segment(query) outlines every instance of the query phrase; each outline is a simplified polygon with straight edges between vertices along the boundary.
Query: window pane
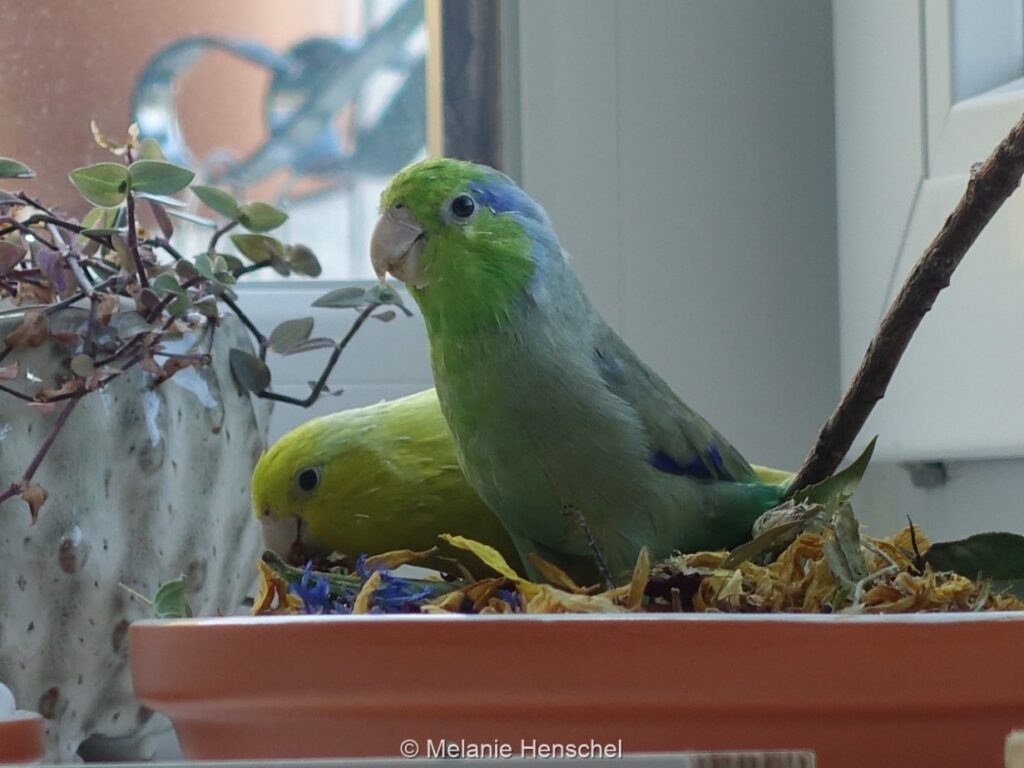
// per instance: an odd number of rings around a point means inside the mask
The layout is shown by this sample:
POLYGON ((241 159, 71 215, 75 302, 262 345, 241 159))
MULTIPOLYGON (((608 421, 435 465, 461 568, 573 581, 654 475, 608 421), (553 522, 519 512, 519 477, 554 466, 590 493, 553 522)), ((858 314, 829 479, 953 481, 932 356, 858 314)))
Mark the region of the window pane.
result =
POLYGON ((954 0, 952 8, 954 79, 954 101, 960 101, 998 87, 1024 75, 1024 2, 1020 0, 954 0))
MULTIPOLYGON (((379 192, 390 175, 425 152, 425 34, 422 0, 182 0, 170 3, 129 0, 36 0, 17 15, 20 23, 0 25, 4 54, 0 93, 9 108, 0 126, 0 155, 16 157, 36 169, 40 177, 26 186, 44 200, 82 214, 87 208, 65 178, 71 168, 112 158, 91 139, 90 119, 112 137, 121 137, 134 118, 144 134, 159 139, 170 158, 198 171, 198 182, 226 186, 240 197, 265 200, 287 209, 292 219, 278 232, 283 240, 308 244, 321 257, 325 278, 369 278, 367 243, 379 192)), ((180 227, 177 236, 186 251, 201 251, 209 233, 180 227)))

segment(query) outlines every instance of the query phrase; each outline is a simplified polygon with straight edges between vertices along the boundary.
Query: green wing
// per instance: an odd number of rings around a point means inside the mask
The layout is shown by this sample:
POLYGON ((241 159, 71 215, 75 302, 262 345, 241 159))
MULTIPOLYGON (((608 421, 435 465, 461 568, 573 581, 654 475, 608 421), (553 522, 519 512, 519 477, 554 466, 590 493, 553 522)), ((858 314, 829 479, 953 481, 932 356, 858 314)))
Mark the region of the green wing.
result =
POLYGON ((648 435, 652 452, 651 463, 657 468, 666 472, 700 479, 739 482, 758 482, 758 476, 740 453, 702 417, 683 403, 660 377, 643 363, 607 324, 602 323, 595 342, 595 361, 603 379, 612 392, 631 406, 640 418, 648 435))

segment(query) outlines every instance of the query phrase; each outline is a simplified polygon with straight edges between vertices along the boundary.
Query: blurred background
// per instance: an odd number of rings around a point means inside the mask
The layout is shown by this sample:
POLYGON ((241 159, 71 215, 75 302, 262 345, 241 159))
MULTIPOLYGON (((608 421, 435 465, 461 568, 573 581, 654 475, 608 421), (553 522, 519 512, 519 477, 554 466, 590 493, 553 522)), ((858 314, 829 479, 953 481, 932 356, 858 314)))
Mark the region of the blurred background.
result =
MULTIPOLYGON (((31 4, 3 0, 0 155, 20 158, 40 173, 27 187, 49 202, 77 205, 66 170, 106 158, 90 137, 89 120, 118 137, 134 119, 172 155, 199 170, 202 179, 285 207, 292 214, 282 239, 310 244, 326 267, 318 281, 262 279, 241 292, 244 307, 267 329, 284 319, 313 313, 319 334, 338 334, 352 318, 336 311, 309 311, 311 300, 336 283, 370 279, 367 245, 379 191, 393 171, 427 153, 445 152, 502 167, 546 207, 594 302, 638 353, 754 462, 796 469, 849 379, 886 305, 963 190, 971 165, 983 159, 1024 109, 1024 4, 1019 0, 732 0, 561 0, 546 3, 486 0, 177 0, 37 0, 31 4)), ((1020 506, 1024 448, 1021 204, 1018 196, 997 216, 925 322, 864 436, 880 434, 877 460, 858 499, 857 511, 875 534, 889 533, 911 517, 937 539, 996 528, 1024 531, 1020 506)), ((417 316, 365 329, 346 352, 332 383, 345 392, 308 410, 276 408, 273 437, 315 414, 407 394, 431 385, 424 332, 417 316)), ((304 396, 320 362, 313 356, 272 360, 277 390, 304 396)))

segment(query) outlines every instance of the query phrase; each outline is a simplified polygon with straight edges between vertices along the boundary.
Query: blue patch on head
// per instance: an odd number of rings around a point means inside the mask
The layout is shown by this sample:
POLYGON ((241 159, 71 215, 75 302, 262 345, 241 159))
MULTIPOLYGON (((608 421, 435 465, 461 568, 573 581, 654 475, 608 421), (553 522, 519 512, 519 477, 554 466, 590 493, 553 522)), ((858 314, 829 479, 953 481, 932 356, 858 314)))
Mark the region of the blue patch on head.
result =
POLYGON ((494 178, 470 183, 469 188, 478 203, 486 207, 496 214, 507 213, 519 214, 538 223, 546 225, 548 221, 547 217, 542 208, 511 180, 506 177, 495 174, 494 178))
POLYGON ((655 469, 670 474, 708 481, 715 480, 733 480, 724 470, 724 461, 716 446, 711 445, 704 456, 698 456, 685 465, 681 464, 665 452, 659 450, 650 458, 650 463, 655 469))

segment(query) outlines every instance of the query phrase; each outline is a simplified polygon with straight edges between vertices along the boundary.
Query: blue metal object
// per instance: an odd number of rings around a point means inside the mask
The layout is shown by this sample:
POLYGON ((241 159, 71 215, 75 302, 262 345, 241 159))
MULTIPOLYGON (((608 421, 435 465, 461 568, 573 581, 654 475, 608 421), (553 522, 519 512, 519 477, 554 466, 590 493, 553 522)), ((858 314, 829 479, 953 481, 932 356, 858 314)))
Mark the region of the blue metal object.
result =
POLYGON ((421 0, 405 0, 385 22, 358 41, 310 37, 281 55, 258 43, 206 36, 189 37, 174 43, 157 53, 144 68, 133 95, 132 113, 142 136, 157 140, 169 160, 198 169, 204 182, 235 187, 247 187, 282 169, 324 182, 316 194, 345 183, 352 174, 390 175, 416 156, 425 144, 426 77, 424 56, 407 53, 407 42, 423 26, 423 6, 421 0), (175 83, 200 57, 213 50, 221 50, 272 72, 262 115, 268 130, 268 140, 245 158, 224 162, 225 151, 217 151, 209 158, 196 158, 189 149, 179 122, 175 83), (354 141, 341 142, 333 122, 340 111, 358 103, 366 83, 379 72, 396 73, 401 83, 370 123, 356 109, 354 141))

